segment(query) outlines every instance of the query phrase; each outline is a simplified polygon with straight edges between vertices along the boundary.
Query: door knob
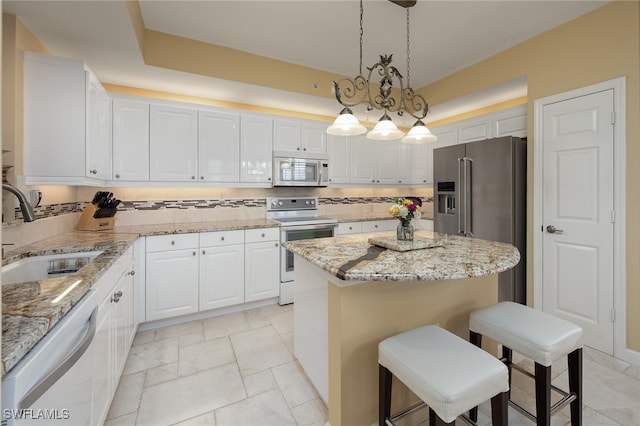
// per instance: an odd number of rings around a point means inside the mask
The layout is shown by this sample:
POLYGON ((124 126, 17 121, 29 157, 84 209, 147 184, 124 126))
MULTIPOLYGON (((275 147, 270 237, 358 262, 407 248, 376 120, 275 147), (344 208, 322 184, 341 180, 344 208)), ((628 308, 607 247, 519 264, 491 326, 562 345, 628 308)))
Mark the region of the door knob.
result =
POLYGON ((564 231, 560 229, 554 228, 556 227, 552 225, 548 225, 546 228, 547 232, 549 233, 553 233, 562 234, 564 231))

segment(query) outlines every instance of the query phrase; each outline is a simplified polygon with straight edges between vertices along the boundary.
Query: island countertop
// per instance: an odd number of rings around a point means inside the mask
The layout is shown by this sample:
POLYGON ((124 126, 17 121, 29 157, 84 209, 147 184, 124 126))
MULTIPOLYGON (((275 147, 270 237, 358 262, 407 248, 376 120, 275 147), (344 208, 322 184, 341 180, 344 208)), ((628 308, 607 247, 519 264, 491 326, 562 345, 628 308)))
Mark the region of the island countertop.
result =
POLYGON ((345 286, 357 281, 425 281, 468 278, 503 272, 515 266, 520 260, 518 249, 509 244, 443 234, 427 231, 416 231, 415 239, 432 240, 436 247, 406 251, 398 251, 371 244, 368 239, 378 236, 395 236, 393 232, 374 234, 364 234, 294 241, 283 243, 284 247, 341 280, 345 286))

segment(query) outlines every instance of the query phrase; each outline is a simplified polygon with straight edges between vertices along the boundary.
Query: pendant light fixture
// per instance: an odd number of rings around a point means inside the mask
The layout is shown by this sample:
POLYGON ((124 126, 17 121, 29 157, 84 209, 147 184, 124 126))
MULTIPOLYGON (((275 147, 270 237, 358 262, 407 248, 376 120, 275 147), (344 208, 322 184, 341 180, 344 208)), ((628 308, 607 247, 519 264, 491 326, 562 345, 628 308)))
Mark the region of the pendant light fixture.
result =
POLYGON ((415 93, 410 86, 410 7, 416 4, 416 0, 390 0, 406 9, 407 35, 407 77, 406 88, 401 73, 391 64, 393 55, 381 55, 379 62, 367 68, 368 74, 366 78, 362 75, 363 19, 363 0, 360 0, 360 47, 359 56, 360 64, 358 76, 333 82, 333 88, 337 100, 344 107, 332 125, 327 128, 326 133, 334 135, 357 135, 365 133, 366 129, 353 114, 350 108, 362 104, 366 106, 367 112, 375 109, 385 111, 374 129, 367 133, 367 138, 375 140, 394 140, 402 138, 402 143, 425 143, 437 140, 436 136, 432 134, 422 121, 428 113, 428 104, 422 96, 415 93), (402 117, 405 113, 413 117, 417 120, 406 136, 391 119, 388 112, 395 113, 402 117), (378 81, 371 82, 371 78, 374 74, 383 78, 378 81), (399 85, 394 88, 394 81, 399 85))

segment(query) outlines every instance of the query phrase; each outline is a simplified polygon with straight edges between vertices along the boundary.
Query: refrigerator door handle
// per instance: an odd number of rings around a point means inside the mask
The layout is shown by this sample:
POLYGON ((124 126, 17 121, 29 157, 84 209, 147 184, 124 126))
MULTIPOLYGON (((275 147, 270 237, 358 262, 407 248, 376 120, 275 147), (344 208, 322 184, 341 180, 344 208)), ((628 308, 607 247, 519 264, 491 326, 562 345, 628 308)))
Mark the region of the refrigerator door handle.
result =
POLYGON ((473 237, 472 226, 472 217, 471 213, 472 205, 471 195, 472 181, 472 169, 473 158, 467 157, 463 157, 464 187, 464 235, 468 237, 473 237))
POLYGON ((458 184, 456 190, 456 197, 458 201, 458 210, 457 214, 458 224, 458 235, 464 235, 465 231, 463 228, 463 217, 462 217, 465 213, 465 200, 463 196, 461 188, 464 184, 464 178, 463 174, 464 166, 464 158, 458 158, 458 184))

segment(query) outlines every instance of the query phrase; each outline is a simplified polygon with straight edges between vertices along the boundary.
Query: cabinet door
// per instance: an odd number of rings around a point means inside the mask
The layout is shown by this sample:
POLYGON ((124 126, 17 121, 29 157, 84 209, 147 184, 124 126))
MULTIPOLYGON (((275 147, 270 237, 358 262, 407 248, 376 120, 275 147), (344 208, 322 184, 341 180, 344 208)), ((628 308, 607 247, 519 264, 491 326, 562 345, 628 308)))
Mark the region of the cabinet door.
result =
POLYGON ((25 51, 24 72, 24 142, 23 153, 24 173, 27 178, 34 177, 62 178, 66 177, 84 178, 86 173, 85 161, 86 91, 86 72, 82 62, 25 51))
POLYGON ((412 159, 412 146, 416 146, 411 144, 402 143, 399 141, 395 141, 397 150, 396 153, 397 154, 396 161, 396 183, 405 185, 411 183, 412 159))
POLYGON ((239 304, 244 302, 244 244, 213 247, 202 247, 200 251, 199 270, 199 307, 200 311, 239 304))
POLYGON ((114 288, 112 296, 112 301, 114 312, 113 318, 114 338, 115 346, 114 350, 115 356, 115 363, 114 382, 117 383, 123 370, 132 341, 135 328, 134 309, 134 303, 135 299, 134 290, 134 275, 132 274, 133 268, 129 267, 124 273, 114 288))
POLYGON ((390 221, 384 220, 377 220, 373 221, 362 221, 362 233, 366 233, 385 232, 388 230, 388 222, 390 221))
POLYGON ((487 139, 492 137, 492 131, 489 119, 482 118, 477 120, 470 120, 467 122, 461 123, 458 127, 458 143, 465 143, 474 141, 487 139))
POLYGON ((280 252, 278 241, 265 241, 267 242, 245 244, 245 301, 248 302, 279 296, 279 256, 280 252))
POLYGON ((98 316, 95 336, 92 344, 94 345, 94 357, 92 377, 92 409, 91 407, 92 419, 91 424, 95 425, 102 424, 106 418, 109 407, 111 396, 115 390, 115 385, 112 379, 115 369, 114 360, 115 358, 112 323, 113 325, 113 313, 111 299, 111 292, 99 306, 98 316))
POLYGON ((351 177, 351 138, 349 137, 332 135, 327 135, 327 148, 329 159, 329 183, 335 184, 340 183, 350 183, 351 177))
POLYGON ((86 75, 87 86, 86 119, 85 154, 86 176, 91 178, 106 179, 111 179, 111 101, 96 76, 87 70, 86 75))
POLYGON ((438 140, 434 143, 438 145, 434 147, 441 147, 453 145, 458 143, 458 131, 457 126, 453 125, 449 125, 445 126, 442 126, 431 129, 432 133, 438 137, 438 140))
POLYGON ((417 185, 432 184, 432 180, 433 172, 432 174, 433 143, 426 144, 415 144, 411 145, 411 183, 417 185))
POLYGON ((268 118, 243 115, 241 119, 241 182, 264 183, 270 183, 272 180, 272 149, 273 143, 272 126, 273 120, 268 118))
POLYGON ((301 151, 301 122, 294 120, 275 119, 273 122, 273 133, 274 137, 273 140, 274 150, 285 151, 301 151))
POLYGON ((117 181, 149 181, 149 103, 119 99, 113 99, 113 179, 117 181))
POLYGON ((398 144, 397 141, 372 141, 375 147, 375 162, 376 166, 374 176, 376 184, 397 184, 397 148, 398 144))
POLYGON ((146 321, 161 319, 197 312, 198 308, 198 267, 197 248, 192 249, 147 253, 146 258, 146 321))
POLYGON ((527 136, 527 123, 526 106, 520 106, 511 108, 506 112, 497 116, 494 121, 493 127, 494 137, 513 136, 522 138, 527 136))
POLYGON ((151 104, 150 109, 150 181, 195 181, 197 172, 197 110, 188 108, 151 104))
POLYGON ((375 183, 374 175, 375 157, 375 141, 367 139, 365 135, 351 137, 351 183, 365 184, 370 185, 375 183))
POLYGON ((303 152, 317 154, 326 154, 327 147, 326 144, 326 124, 322 123, 306 122, 302 126, 301 143, 303 152))
POLYGON ((232 113, 205 111, 199 111, 198 124, 198 168, 200 181, 223 182, 239 182, 240 166, 240 118, 239 114, 232 113))
POLYGON ((362 222, 342 222, 337 225, 336 231, 336 235, 341 235, 358 234, 362 232, 362 222))

